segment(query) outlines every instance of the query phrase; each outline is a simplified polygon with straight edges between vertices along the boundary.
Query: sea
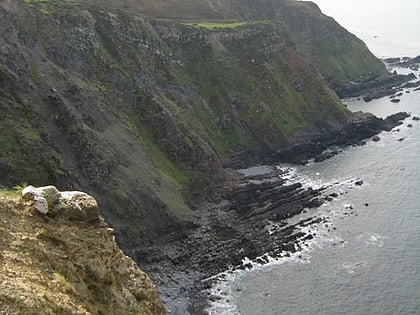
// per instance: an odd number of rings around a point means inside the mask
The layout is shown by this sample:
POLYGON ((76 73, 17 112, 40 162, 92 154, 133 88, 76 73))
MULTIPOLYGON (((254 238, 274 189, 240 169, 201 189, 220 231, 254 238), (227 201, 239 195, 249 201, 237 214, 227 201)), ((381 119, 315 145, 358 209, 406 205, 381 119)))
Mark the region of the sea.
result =
MULTIPOLYGON (((314 239, 302 242, 300 250, 263 266, 252 262, 254 269, 246 271, 225 272, 212 290, 213 300, 208 314, 274 315, 285 314, 352 314, 357 315, 420 314, 420 122, 413 120, 414 115, 420 117, 420 91, 405 89, 398 103, 392 103, 388 97, 368 102, 358 99, 343 100, 352 111, 365 111, 383 117, 396 112, 405 111, 413 115, 391 131, 379 133, 380 141, 376 142, 368 139, 366 145, 343 148, 340 154, 320 163, 313 162, 304 166, 282 165, 277 166, 288 171, 288 180, 301 182, 312 187, 326 187, 326 194, 337 194, 336 198, 315 209, 291 219, 291 224, 307 217, 323 218, 323 222, 300 228, 304 232, 315 235, 314 239)), ((375 0, 317 0, 316 2, 324 13, 333 17, 342 25, 365 41, 373 53, 380 58, 414 56, 420 55, 420 0, 383 1, 375 0)), ((412 72, 419 78, 420 72, 406 69, 394 69, 403 73, 412 72)))

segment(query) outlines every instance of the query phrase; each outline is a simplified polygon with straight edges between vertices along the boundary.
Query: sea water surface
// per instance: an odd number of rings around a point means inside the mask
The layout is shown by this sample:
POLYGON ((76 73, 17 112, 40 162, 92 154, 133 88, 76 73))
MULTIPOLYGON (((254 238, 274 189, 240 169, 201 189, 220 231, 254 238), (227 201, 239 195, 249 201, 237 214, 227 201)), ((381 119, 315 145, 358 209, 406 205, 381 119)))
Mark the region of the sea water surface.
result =
MULTIPOLYGON (((402 125, 389 132, 381 132, 379 143, 368 140, 366 145, 344 149, 342 153, 324 162, 300 166, 280 165, 290 170, 290 180, 302 181, 308 185, 327 186, 327 193, 337 193, 338 197, 318 208, 291 220, 298 221, 305 217, 320 217, 326 221, 302 229, 315 235, 314 239, 302 245, 303 250, 265 266, 256 266, 252 271, 228 273, 225 279, 212 289, 218 299, 209 310, 210 314, 271 315, 282 314, 420 314, 420 122, 412 120, 413 115, 420 117, 420 91, 405 90, 399 104, 391 103, 388 97, 367 103, 358 99, 344 100, 352 111, 363 110, 383 117, 399 111, 406 111, 412 114, 402 125), (363 181, 361 186, 355 183, 363 181)), ((394 57, 420 54, 420 40, 415 41, 420 33, 420 18, 415 21, 417 34, 401 41, 401 37, 388 35, 391 41, 375 52, 379 56, 394 57), (392 45, 392 39, 399 44, 392 45)), ((354 23, 367 33, 379 33, 381 26, 359 19, 354 11, 360 12, 363 6, 362 1, 346 1, 319 0, 320 6, 329 2, 331 12, 343 11, 349 3, 361 3, 360 7, 348 12, 347 19, 355 18, 354 23)), ((411 16, 411 12, 394 12, 395 6, 411 5, 416 14, 420 14, 418 8, 420 1, 374 1, 364 0, 365 7, 379 7, 383 4, 385 8, 369 11, 372 17, 381 12, 401 16, 411 16)), ((396 21, 384 19, 382 26, 393 21, 396 28, 396 21)))

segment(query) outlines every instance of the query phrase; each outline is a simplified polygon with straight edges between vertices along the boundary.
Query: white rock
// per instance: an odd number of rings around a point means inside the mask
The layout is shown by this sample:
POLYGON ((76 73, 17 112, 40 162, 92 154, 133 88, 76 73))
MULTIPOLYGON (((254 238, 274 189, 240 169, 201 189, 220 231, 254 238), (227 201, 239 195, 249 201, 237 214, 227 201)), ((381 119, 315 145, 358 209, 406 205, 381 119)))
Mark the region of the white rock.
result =
POLYGON ((34 199, 34 205, 35 209, 39 211, 39 212, 43 214, 47 214, 49 209, 47 200, 43 197, 35 195, 33 201, 34 199))
POLYGON ((62 215, 61 216, 71 220, 80 221, 90 222, 100 220, 100 217, 97 203, 95 198, 83 192, 77 191, 66 191, 60 193, 60 198, 56 208, 58 211, 58 215, 62 215))
POLYGON ((66 199, 70 199, 69 200, 76 197, 88 196, 88 194, 84 192, 78 191, 62 191, 64 192, 60 192, 60 198, 66 199))
POLYGON ((50 210, 53 215, 63 218, 76 221, 93 222, 102 222, 103 220, 99 212, 97 203, 94 197, 91 196, 86 193, 78 191, 68 191, 60 192, 56 187, 52 186, 38 187, 29 186, 22 190, 22 198, 26 200, 33 200, 35 208, 41 213, 46 214, 50 210))
POLYGON ((36 195, 37 196, 45 198, 47 202, 50 206, 58 202, 58 201, 60 197, 60 193, 56 187, 55 186, 51 186, 39 187, 37 188, 32 186, 28 186, 22 190, 22 198, 26 200, 35 200, 36 195))
POLYGON ((22 198, 26 200, 34 200, 34 197, 36 193, 35 190, 36 188, 30 185, 26 187, 22 190, 22 198))

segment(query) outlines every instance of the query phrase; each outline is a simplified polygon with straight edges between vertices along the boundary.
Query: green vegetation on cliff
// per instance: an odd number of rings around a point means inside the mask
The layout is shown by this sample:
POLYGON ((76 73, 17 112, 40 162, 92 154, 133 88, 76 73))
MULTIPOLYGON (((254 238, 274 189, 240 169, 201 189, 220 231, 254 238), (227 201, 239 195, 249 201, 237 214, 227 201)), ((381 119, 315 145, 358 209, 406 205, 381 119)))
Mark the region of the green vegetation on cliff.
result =
POLYGON ((243 22, 237 22, 239 21, 231 22, 228 21, 224 22, 220 22, 204 21, 200 21, 198 22, 187 22, 181 23, 188 26, 189 26, 206 29, 208 30, 225 29, 236 28, 248 25, 251 23, 243 22))
MULTIPOLYGON (((0 123, 0 168, 2 179, 2 184, 12 186, 24 179, 28 180, 34 183, 49 182, 55 182, 62 172, 59 168, 60 166, 59 154, 52 148, 46 146, 47 139, 42 134, 42 128, 39 124, 36 113, 34 113, 28 100, 22 99, 18 92, 19 85, 15 84, 17 78, 8 72, 6 68, 0 65, 0 102, 1 106, 0 123)), ((28 74, 29 79, 33 81, 35 69, 31 68, 28 74)))
POLYGON ((291 35, 299 50, 307 61, 314 65, 331 85, 335 85, 341 82, 354 80, 362 78, 371 77, 385 72, 385 65, 371 53, 363 42, 340 26, 331 18, 323 15, 317 6, 310 2, 284 1, 284 6, 280 14, 281 18, 289 28, 291 35))

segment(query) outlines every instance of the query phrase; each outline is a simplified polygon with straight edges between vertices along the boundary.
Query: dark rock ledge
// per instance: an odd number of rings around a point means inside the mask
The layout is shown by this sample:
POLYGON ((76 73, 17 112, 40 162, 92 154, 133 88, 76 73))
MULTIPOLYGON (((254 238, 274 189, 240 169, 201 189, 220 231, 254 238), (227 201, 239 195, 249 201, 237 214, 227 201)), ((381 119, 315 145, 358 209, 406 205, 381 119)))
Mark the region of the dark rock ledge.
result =
POLYGON ((316 161, 320 161, 330 157, 335 154, 334 151, 325 153, 325 150, 332 146, 347 146, 357 144, 364 144, 363 140, 374 136, 383 131, 389 131, 402 124, 402 120, 410 116, 407 112, 401 112, 393 114, 384 119, 379 118, 372 114, 361 112, 357 112, 352 115, 350 120, 341 129, 331 130, 322 134, 315 134, 307 140, 297 140, 294 144, 279 151, 264 160, 268 163, 273 163, 277 161, 299 163, 314 157, 316 161))
POLYGON ((382 60, 387 64, 393 66, 408 68, 412 69, 413 70, 417 70, 419 69, 420 59, 420 54, 419 56, 412 58, 408 57, 398 58, 389 58, 382 60))
POLYGON ((295 137, 291 142, 291 144, 276 152, 265 150, 244 151, 232 156, 226 161, 225 166, 234 169, 245 168, 256 164, 255 161, 262 164, 289 163, 300 164, 307 163, 309 159, 313 159, 318 162, 324 160, 333 156, 340 152, 340 148, 352 145, 362 145, 366 143, 365 140, 374 136, 383 131, 390 131, 395 127, 401 125, 403 120, 410 116, 407 112, 399 112, 382 119, 370 113, 360 112, 349 114, 347 121, 339 126, 326 126, 322 129, 316 129, 308 131, 295 137), (336 150, 330 150, 335 146, 336 150))
POLYGON ((393 73, 377 77, 369 78, 364 78, 357 81, 348 82, 333 86, 333 89, 340 98, 346 98, 362 96, 363 100, 367 102, 383 97, 392 95, 400 91, 406 86, 403 85, 410 81, 415 80, 416 76, 412 73, 405 75, 393 73))
MULTIPOLYGON (((371 77, 361 78, 356 81, 336 83, 332 87, 340 98, 361 97, 367 102, 376 99, 387 96, 391 96, 402 91, 405 88, 416 88, 420 86, 420 81, 412 82, 407 82, 418 78, 412 73, 406 75, 398 74, 394 72, 375 77, 371 77)), ((405 58, 388 58, 383 61, 390 66, 410 69, 414 71, 418 71, 420 66, 420 56, 413 58, 403 57, 405 58)))

